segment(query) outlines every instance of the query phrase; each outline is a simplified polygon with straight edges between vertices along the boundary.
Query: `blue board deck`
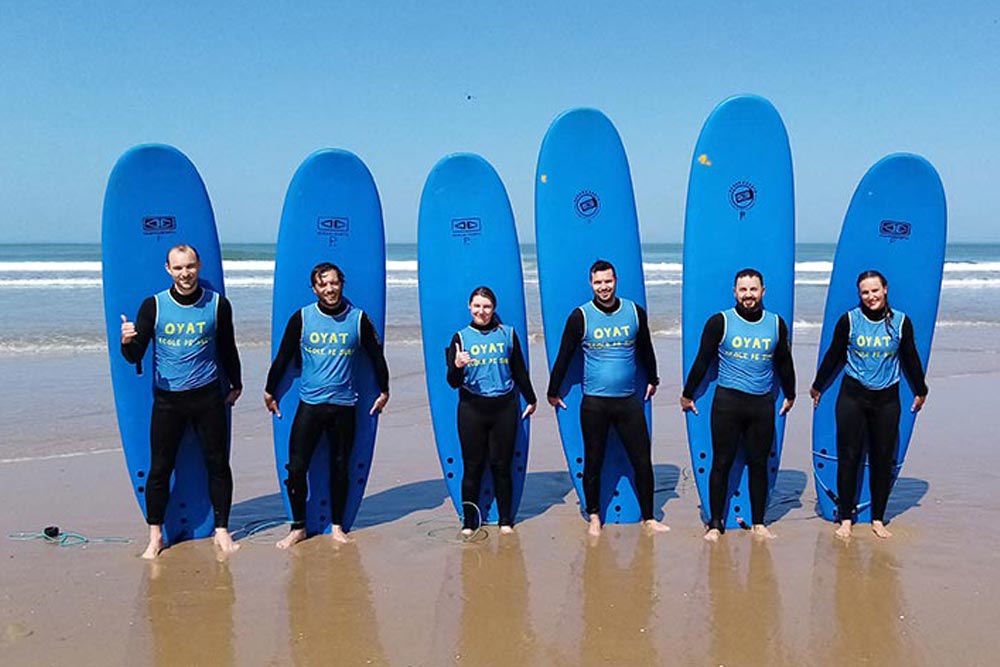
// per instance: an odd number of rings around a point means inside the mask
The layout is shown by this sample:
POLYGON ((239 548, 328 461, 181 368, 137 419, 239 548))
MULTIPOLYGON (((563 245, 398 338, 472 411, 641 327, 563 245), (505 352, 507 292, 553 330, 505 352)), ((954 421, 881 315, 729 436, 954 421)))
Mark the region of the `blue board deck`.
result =
MULTIPOLYGON (((645 293, 637 213, 627 157, 618 132, 608 118, 597 109, 581 108, 567 111, 555 119, 543 139, 538 160, 535 187, 535 223, 541 302, 547 356, 550 372, 557 356, 565 324, 573 309, 593 299, 588 268, 598 259, 608 260, 616 267, 618 296, 630 299, 645 308, 645 293)), ((632 523, 641 520, 634 484, 634 474, 621 443, 612 428, 602 472, 601 485, 601 520, 607 523, 632 523)), ((568 410, 557 409, 559 430, 571 477, 581 502, 581 513, 585 507, 582 483, 584 454, 579 412, 582 399, 583 354, 578 350, 562 387, 562 395, 568 410)), ((646 378, 640 368, 635 382, 639 392, 644 393, 646 378)), ((647 426, 651 428, 650 405, 646 405, 647 426)))
MULTIPOLYGON (((437 449, 448 490, 459 517, 463 514, 461 492, 463 462, 457 428, 458 391, 448 386, 445 353, 454 333, 468 325, 471 319, 468 308, 469 296, 474 288, 484 285, 490 287, 497 296, 497 314, 503 323, 515 329, 528 364, 528 340, 521 259, 513 213, 503 183, 491 165, 479 155, 460 153, 447 156, 437 163, 429 174, 421 196, 418 229, 418 277, 422 336, 427 387, 437 449)), ((512 472, 513 484, 512 510, 515 517, 523 489, 527 465, 529 434, 528 420, 521 420, 516 438, 512 472)), ((481 489, 480 506, 490 508, 482 522, 496 524, 498 517, 491 474, 487 468, 481 489)))
MULTIPOLYGON (((331 262, 340 267, 345 275, 343 298, 367 313, 381 339, 384 335, 386 290, 385 243, 381 203, 372 175, 360 159, 349 151, 328 149, 314 152, 300 165, 289 185, 282 213, 277 244, 273 293, 272 330, 272 358, 276 354, 289 319, 294 312, 318 300, 309 282, 312 268, 322 262, 331 262)), ((362 352, 355 361, 355 387, 358 394, 355 440, 350 462, 349 489, 343 528, 347 531, 355 520, 364 492, 374 453, 378 416, 369 416, 369 410, 380 393, 369 358, 362 352)), ((286 372, 277 392, 282 419, 272 418, 276 466, 279 483, 289 518, 291 514, 285 483, 290 431, 299 400, 299 370, 292 365, 286 372)), ((324 435, 311 461, 308 475, 307 534, 330 532, 329 445, 324 435)))
MULTIPOLYGON (((772 105, 761 97, 747 95, 728 98, 715 108, 703 126, 692 158, 684 230, 682 311, 683 369, 685 380, 696 357, 704 325, 713 314, 734 306, 734 276, 741 268, 752 267, 763 273, 765 284, 764 308, 781 316, 792 332, 794 291, 794 205, 792 163, 787 133, 780 117, 772 105)), ((716 387, 717 367, 715 363, 694 397, 700 414, 686 413, 687 432, 695 479, 701 501, 701 516, 706 523, 710 517, 708 485, 712 462, 711 409, 716 387)), ((742 446, 730 476, 725 522, 727 529, 751 523, 749 494, 742 446)), ((768 461, 770 489, 775 485, 784 434, 784 418, 777 415, 784 398, 775 377, 775 439, 768 461)))
MULTIPOLYGON (((873 269, 881 272, 887 279, 889 305, 905 313, 912 321, 917 349, 925 371, 929 360, 942 280, 947 231, 946 201, 942 183, 934 167, 922 157, 910 154, 892 154, 877 162, 862 178, 851 200, 838 241, 824 315, 817 368, 830 344, 837 321, 842 314, 859 304, 856 277, 864 271, 873 269)), ((824 391, 813 418, 813 462, 819 513, 827 520, 837 520, 837 469, 835 405, 843 375, 842 370, 824 391)), ((900 383, 901 418, 894 481, 902 466, 917 416, 909 411, 914 394, 904 378, 900 383)), ((870 522, 871 514, 867 459, 859 483, 858 522, 870 522)))
MULTIPOLYGON (((173 285, 165 267, 167 250, 181 242, 197 248, 201 258, 200 283, 224 295, 221 254, 212 208, 204 183, 190 160, 176 148, 164 145, 139 145, 124 153, 112 170, 105 195, 102 224, 102 281, 111 373, 120 433, 132 488, 145 515, 145 484, 150 462, 150 421, 153 398, 153 340, 142 362, 143 374, 125 360, 120 351, 121 314, 134 321, 140 304, 146 298, 173 285)), ((188 429, 179 448, 163 530, 167 544, 210 536, 214 529, 214 514, 208 495, 207 475, 200 448, 192 429, 188 429)))

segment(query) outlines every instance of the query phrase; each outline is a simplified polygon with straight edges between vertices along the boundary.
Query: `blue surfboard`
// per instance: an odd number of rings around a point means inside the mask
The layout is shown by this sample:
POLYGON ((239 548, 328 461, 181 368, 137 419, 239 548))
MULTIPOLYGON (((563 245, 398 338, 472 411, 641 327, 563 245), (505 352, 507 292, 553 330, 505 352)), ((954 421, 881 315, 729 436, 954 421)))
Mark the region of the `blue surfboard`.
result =
MULTIPOLYGON (((590 266, 598 259, 608 260, 616 267, 618 295, 645 307, 645 293, 637 215, 628 160, 618 132, 608 118, 597 109, 583 108, 566 111, 554 120, 543 139, 538 160, 535 187, 535 223, 541 302, 547 357, 550 371, 557 357, 565 322, 575 308, 593 299, 589 273, 590 266)), ((612 428, 602 471, 601 488, 601 520, 607 523, 632 523, 641 520, 634 484, 634 473, 622 446, 612 428)), ((562 387, 562 395, 568 410, 557 409, 559 429, 572 480, 581 502, 581 513, 586 508, 582 484, 584 451, 579 416, 582 394, 583 354, 578 350, 562 387)), ((636 380, 637 390, 643 394, 647 379, 640 368, 636 380)), ((651 428, 650 405, 646 405, 647 425, 651 428)))
MULTIPOLYGON (((421 196, 418 227, 418 276, 422 337, 428 395, 437 449, 448 490, 459 516, 463 515, 461 486, 463 475, 463 462, 457 428, 458 392, 447 384, 445 353, 455 332, 470 324, 468 302, 471 291, 481 285, 489 286, 497 296, 497 314, 505 325, 513 327, 520 341, 525 360, 528 364, 528 338, 520 251, 512 209, 503 183, 491 165, 479 155, 459 153, 442 158, 431 170, 421 196)), ((528 420, 521 420, 517 435, 512 469, 513 485, 512 511, 515 517, 523 489, 528 455, 528 420)), ((482 522, 497 523, 498 517, 491 475, 488 469, 484 474, 479 507, 490 508, 482 522)))
MULTIPOLYGON (((865 270, 878 270, 887 278, 890 305, 911 319, 917 348, 924 370, 928 365, 942 282, 947 230, 946 202, 942 183, 934 167, 922 157, 910 154, 892 154, 880 160, 865 174, 852 197, 839 238, 827 297, 817 365, 829 347, 837 321, 842 314, 859 304, 856 277, 865 270)), ((820 515, 829 520, 837 520, 837 462, 835 406, 843 375, 842 370, 825 390, 813 417, 813 467, 820 515)), ((916 416, 909 409, 913 399, 913 393, 904 376, 900 383, 901 415, 894 481, 905 459, 916 416)), ((858 522, 870 522, 871 514, 867 459, 859 483, 858 522)))
MULTIPOLYGON (((150 462, 150 422, 153 398, 153 340, 142 362, 142 374, 124 359, 120 350, 121 314, 133 321, 141 303, 147 297, 170 287, 173 282, 164 268, 168 249, 182 243, 195 247, 201 256, 200 284, 219 293, 224 294, 221 254, 212 208, 204 183, 190 160, 176 148, 164 145, 139 145, 127 151, 112 169, 105 195, 102 224, 102 279, 111 373, 121 439, 132 487, 145 515, 145 484, 150 462)), ((163 530, 167 543, 209 537, 214 529, 213 511, 208 495, 207 473, 194 431, 189 428, 179 448, 163 530)))
MULTIPOLYGON (((779 114, 766 99, 745 94, 729 98, 714 109, 703 126, 692 159, 685 216, 682 296, 683 370, 685 379, 696 358, 704 325, 713 314, 734 306, 733 285, 736 272, 749 266, 763 273, 765 284, 764 308, 781 316, 792 332, 794 291, 794 205, 792 163, 787 133, 779 114)), ((710 520, 708 485, 712 462, 711 407, 716 388, 717 362, 694 396, 700 414, 686 413, 687 432, 695 480, 701 502, 702 520, 710 520)), ((731 472, 725 519, 727 528, 752 523, 745 463, 742 447, 731 472)), ((783 440, 784 418, 777 415, 784 398, 775 377, 775 438, 768 462, 771 489, 776 479, 783 440)))
MULTIPOLYGON (((372 175, 360 159, 349 151, 326 149, 309 155, 295 173, 289 185, 281 217, 276 253, 272 313, 272 358, 276 354, 289 319, 294 312, 318 301, 309 281, 312 268, 323 261, 339 265, 345 275, 343 298, 367 313, 380 337, 384 335, 386 290, 385 243, 381 203, 372 175)), ((343 528, 347 531, 355 520, 365 490, 374 451, 378 418, 368 413, 380 392, 367 354, 360 353, 355 361, 355 387, 358 394, 355 440, 350 462, 349 489, 343 528)), ((289 435, 299 401, 299 370, 292 365, 286 372, 277 392, 282 419, 272 418, 276 468, 280 487, 289 518, 291 514, 286 485, 289 435)), ((314 454, 308 473, 307 534, 330 532, 329 445, 324 435, 314 454)))

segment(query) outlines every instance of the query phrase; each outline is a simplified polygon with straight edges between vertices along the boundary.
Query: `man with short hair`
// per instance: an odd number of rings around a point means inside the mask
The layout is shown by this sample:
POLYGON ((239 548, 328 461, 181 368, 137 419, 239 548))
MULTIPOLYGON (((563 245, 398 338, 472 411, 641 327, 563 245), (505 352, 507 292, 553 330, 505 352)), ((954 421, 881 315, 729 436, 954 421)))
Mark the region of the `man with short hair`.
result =
POLYGON ((228 554, 239 549, 227 529, 232 500, 233 482, 229 459, 226 407, 234 404, 242 392, 241 367, 235 340, 231 305, 225 297, 200 285, 198 280, 201 263, 197 249, 181 243, 168 250, 165 267, 173 282, 170 288, 145 299, 140 307, 134 323, 121 314, 121 352, 129 363, 139 365, 150 342, 154 341, 153 363, 154 395, 150 429, 151 461, 145 487, 146 517, 149 527, 149 542, 141 557, 153 560, 165 546, 162 527, 169 497, 169 485, 179 447, 187 425, 192 425, 197 435, 208 474, 209 495, 214 511, 215 528, 214 541, 221 551, 228 554))
POLYGON ((787 325, 779 315, 765 311, 763 305, 764 287, 763 276, 756 269, 746 268, 736 273, 733 292, 736 302, 735 307, 715 314, 705 323, 698 354, 690 370, 680 400, 682 410, 698 414, 693 397, 714 359, 718 359, 718 381, 712 406, 711 425, 713 458, 709 481, 710 519, 705 536, 706 541, 716 542, 725 530, 724 514, 730 474, 740 440, 745 443, 753 532, 756 537, 771 538, 775 537, 764 524, 769 482, 767 460, 775 439, 773 376, 777 375, 785 397, 779 414, 784 416, 791 408, 795 399, 795 379, 787 325))
POLYGON ((599 260, 590 267, 590 282, 594 298, 573 311, 566 322, 558 355, 552 369, 547 395, 548 401, 553 407, 567 409, 560 395, 561 386, 577 348, 582 346, 584 355, 583 392, 580 419, 584 445, 583 483, 589 534, 595 537, 601 534, 600 509, 600 482, 609 429, 613 426, 618 434, 635 474, 636 493, 644 524, 651 532, 665 532, 670 528, 655 519, 653 512, 654 481, 651 459, 651 444, 643 404, 655 394, 659 379, 645 310, 630 300, 616 297, 617 279, 614 267, 610 262, 599 260), (637 362, 642 365, 648 381, 643 400, 638 395, 636 385, 637 362))

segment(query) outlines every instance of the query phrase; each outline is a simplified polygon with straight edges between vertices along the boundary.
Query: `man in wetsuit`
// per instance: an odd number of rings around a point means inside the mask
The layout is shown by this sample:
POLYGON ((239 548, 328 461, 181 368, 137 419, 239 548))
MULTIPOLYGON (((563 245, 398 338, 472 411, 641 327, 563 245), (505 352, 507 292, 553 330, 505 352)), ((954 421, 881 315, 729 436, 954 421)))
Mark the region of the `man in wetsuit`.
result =
POLYGON ((389 375, 381 344, 372 322, 363 311, 342 298, 344 275, 338 266, 323 262, 311 271, 311 282, 317 301, 298 310, 290 317, 277 354, 268 373, 263 402, 268 410, 281 419, 275 392, 289 364, 294 361, 301 367, 300 396, 289 439, 288 476, 285 480, 292 512, 290 533, 276 544, 279 549, 287 549, 306 538, 307 473, 315 449, 322 435, 327 434, 330 450, 330 483, 332 538, 341 543, 349 541, 343 529, 344 513, 348 495, 350 457, 354 445, 357 395, 354 385, 355 355, 361 348, 371 359, 380 393, 368 412, 373 415, 382 410, 389 399, 389 375))
POLYGON ((231 305, 225 297, 199 285, 200 258, 195 248, 181 243, 167 252, 166 269, 173 281, 171 288, 143 300, 134 323, 121 314, 121 352, 128 362, 139 365, 150 342, 154 340, 154 395, 150 431, 151 462, 146 481, 146 518, 150 528, 148 545, 141 557, 153 560, 164 547, 162 527, 169 497, 169 485, 180 443, 189 424, 195 428, 208 473, 209 495, 214 511, 215 529, 214 542, 224 553, 231 553, 239 548, 227 530, 233 490, 233 479, 229 462, 228 431, 225 406, 234 404, 242 392, 241 367, 235 341, 231 305))
POLYGON ((547 394, 549 404, 557 408, 567 409, 560 395, 561 386, 577 348, 582 346, 584 355, 583 390, 580 419, 584 443, 584 462, 583 485, 589 524, 588 532, 595 537, 600 535, 600 482, 609 429, 614 426, 634 470, 636 493, 645 527, 654 532, 664 532, 670 529, 653 517, 653 473, 651 461, 651 445, 643 404, 655 395, 658 382, 655 357, 645 310, 633 302, 616 296, 616 273, 612 264, 600 259, 590 267, 590 282, 595 298, 573 310, 566 322, 558 355, 551 373, 547 394), (636 390, 637 361, 641 365, 649 380, 642 400, 636 390))
POLYGON ((749 267, 737 273, 734 287, 735 307, 715 314, 707 321, 702 334, 699 352, 688 375, 680 400, 681 410, 698 412, 693 398, 714 359, 718 359, 718 381, 711 414, 713 461, 709 481, 710 510, 711 516, 705 539, 715 543, 724 531, 724 513, 730 473, 741 437, 746 447, 753 534, 761 537, 774 538, 764 523, 768 489, 768 459, 775 437, 773 383, 776 372, 785 397, 779 414, 784 415, 793 405, 795 398, 795 379, 787 326, 780 316, 764 310, 762 301, 765 291, 762 274, 749 267))

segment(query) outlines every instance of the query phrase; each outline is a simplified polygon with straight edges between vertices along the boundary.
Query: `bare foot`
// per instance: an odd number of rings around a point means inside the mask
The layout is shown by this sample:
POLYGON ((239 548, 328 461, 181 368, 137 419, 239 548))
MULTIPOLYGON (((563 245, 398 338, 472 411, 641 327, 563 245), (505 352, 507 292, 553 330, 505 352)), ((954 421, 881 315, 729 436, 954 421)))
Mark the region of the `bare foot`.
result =
POLYGON ((718 542, 721 536, 721 531, 715 528, 711 528, 705 533, 704 538, 705 540, 713 543, 718 542))
POLYGON ((463 528, 460 533, 463 538, 469 538, 474 534, 474 530, 470 528, 463 528))
POLYGON ((754 524, 751 529, 752 535, 757 538, 766 539, 773 539, 777 536, 769 530, 764 524, 754 524))
POLYGON ((588 534, 593 537, 599 537, 602 529, 600 520, 599 515, 595 514, 590 514, 589 519, 588 534))
POLYGON ((147 560, 154 560, 165 547, 165 545, 162 534, 162 527, 158 525, 150 525, 149 540, 147 547, 140 557, 147 560))
POLYGON ((836 537, 846 540, 850 538, 852 534, 852 521, 848 519, 844 519, 834 533, 836 537))
POLYGON ((294 545, 306 539, 306 528, 301 528, 299 529, 291 529, 287 536, 276 543, 276 547, 283 550, 287 550, 294 545))
POLYGON ((872 521, 872 530, 874 534, 878 537, 882 539, 886 539, 891 538, 892 534, 884 525, 882 521, 872 521))
POLYGON ((659 533, 668 532, 671 528, 663 523, 654 519, 644 521, 644 526, 649 533, 659 533))
POLYGON ((332 525, 331 537, 335 542, 344 544, 353 542, 353 540, 346 535, 341 526, 337 525, 332 525))
POLYGON ((501 525, 499 529, 500 534, 508 535, 514 533, 513 527, 509 525, 501 525))
POLYGON ((214 543, 221 551, 225 555, 231 554, 237 551, 241 546, 235 542, 234 542, 228 530, 224 528, 216 528, 214 535, 214 543))

